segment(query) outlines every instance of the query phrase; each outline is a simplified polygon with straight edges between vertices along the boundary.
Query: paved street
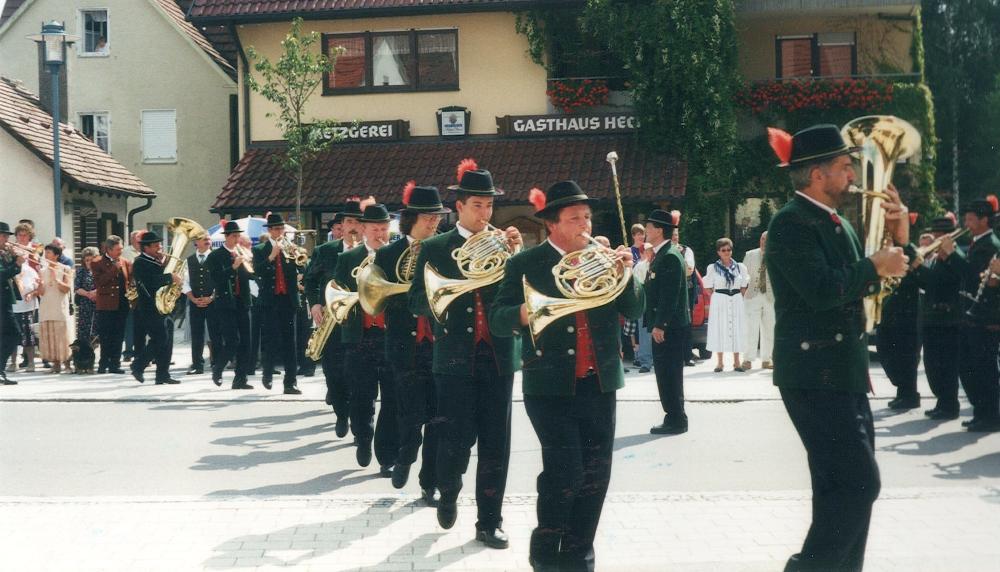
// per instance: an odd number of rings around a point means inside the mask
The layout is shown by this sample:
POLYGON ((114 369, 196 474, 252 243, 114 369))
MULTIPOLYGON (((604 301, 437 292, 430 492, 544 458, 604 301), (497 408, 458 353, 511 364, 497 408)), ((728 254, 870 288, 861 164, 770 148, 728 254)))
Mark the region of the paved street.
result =
MULTIPOLYGON (((322 401, 325 388, 320 375, 301 381, 302 397, 263 391, 238 392, 212 385, 207 375, 184 377, 181 386, 140 385, 125 376, 60 376, 18 373, 19 385, 0 389, 0 512, 0 552, 7 570, 214 570, 289 567, 302 570, 526 570, 527 539, 534 522, 534 480, 540 468, 539 448, 515 388, 513 449, 505 510, 505 528, 513 540, 510 551, 491 551, 472 541, 475 508, 471 497, 462 495, 458 524, 448 532, 437 527, 433 510, 420 505, 415 476, 405 490, 397 491, 372 468, 357 468, 351 441, 333 435, 333 417, 322 401)), ((804 453, 766 372, 716 374, 704 363, 686 370, 691 432, 679 437, 654 438, 646 431, 660 419, 653 376, 630 373, 619 399, 614 475, 597 539, 598 570, 777 571, 801 543, 809 518, 809 485, 804 453)), ((873 518, 866 570, 995 571, 1000 562, 1000 435, 965 433, 956 422, 932 423, 918 410, 896 415, 884 408, 893 391, 876 364, 873 370, 877 435, 883 487, 873 518)), ((186 345, 175 351, 177 376, 186 368, 186 345)))

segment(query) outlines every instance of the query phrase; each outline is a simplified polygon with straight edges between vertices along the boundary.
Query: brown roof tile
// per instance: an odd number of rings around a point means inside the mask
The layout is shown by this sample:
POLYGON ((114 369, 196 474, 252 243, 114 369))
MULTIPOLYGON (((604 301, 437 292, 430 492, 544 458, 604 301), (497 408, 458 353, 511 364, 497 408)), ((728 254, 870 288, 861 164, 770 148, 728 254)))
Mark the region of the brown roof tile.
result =
MULTIPOLYGON (((155 192, 121 164, 69 124, 60 123, 60 163, 63 176, 83 188, 142 197, 156 197, 155 192)), ((0 126, 51 166, 53 162, 52 129, 52 117, 40 107, 36 96, 7 78, 0 78, 0 126)))
POLYGON ((235 65, 228 60, 209 40, 203 32, 185 19, 185 15, 181 8, 175 0, 156 0, 159 5, 173 22, 178 26, 207 54, 232 78, 236 80, 236 72, 235 65))
MULTIPOLYGON (((605 159, 609 151, 616 150, 621 158, 618 167, 624 201, 656 201, 684 196, 687 174, 686 163, 643 150, 632 135, 617 136, 586 136, 539 139, 472 139, 460 141, 414 141, 395 143, 348 143, 336 145, 308 167, 302 202, 305 209, 327 209, 354 195, 372 195, 390 205, 399 205, 402 187, 410 179, 444 188, 454 183, 456 166, 464 158, 473 156, 481 167, 492 171, 497 186, 507 191, 500 200, 504 203, 527 204, 529 190, 535 186, 543 188, 559 180, 574 179, 590 194, 598 198, 614 197, 610 171, 605 159)), ((223 211, 265 211, 269 209, 294 208, 296 185, 275 159, 284 152, 279 148, 250 148, 236 166, 212 208, 223 211)))
POLYGON ((380 12, 412 13, 478 11, 499 10, 503 11, 523 9, 536 4, 547 3, 580 4, 583 0, 193 0, 188 16, 195 21, 221 20, 270 20, 289 19, 294 16, 334 18, 359 17, 366 15, 376 15, 380 12))

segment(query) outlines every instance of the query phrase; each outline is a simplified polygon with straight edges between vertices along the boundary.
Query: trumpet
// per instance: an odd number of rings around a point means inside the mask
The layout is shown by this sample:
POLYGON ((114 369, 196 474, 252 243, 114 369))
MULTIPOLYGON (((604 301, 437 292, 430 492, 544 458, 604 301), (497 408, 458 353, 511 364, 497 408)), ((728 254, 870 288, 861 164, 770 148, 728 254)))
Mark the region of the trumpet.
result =
POLYGON ((298 266, 305 266, 309 261, 309 253, 305 248, 295 244, 283 234, 276 242, 281 249, 286 260, 293 262, 298 266))
POLYGON ((237 244, 234 250, 237 255, 242 259, 242 267, 250 274, 255 274, 252 264, 252 254, 249 250, 238 244, 237 244))
POLYGON ((21 257, 30 263, 36 265, 46 265, 55 268, 62 265, 57 261, 52 261, 45 258, 42 254, 44 251, 44 246, 40 247, 25 246, 15 242, 7 242, 5 248, 15 257, 21 257))

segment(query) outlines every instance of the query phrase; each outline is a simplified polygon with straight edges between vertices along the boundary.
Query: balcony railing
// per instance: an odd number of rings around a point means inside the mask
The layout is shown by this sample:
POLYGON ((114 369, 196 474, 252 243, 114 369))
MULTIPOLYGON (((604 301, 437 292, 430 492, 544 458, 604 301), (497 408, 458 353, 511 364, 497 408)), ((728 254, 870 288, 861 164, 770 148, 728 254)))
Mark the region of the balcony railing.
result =
POLYGON ((549 98, 549 113, 576 113, 619 111, 632 108, 632 97, 624 78, 612 76, 582 76, 548 78, 546 91, 549 98))
POLYGON ((757 84, 792 81, 833 81, 856 80, 880 80, 892 82, 918 82, 921 78, 920 73, 873 73, 871 74, 859 74, 828 76, 800 76, 776 78, 767 78, 748 80, 752 84, 757 84))

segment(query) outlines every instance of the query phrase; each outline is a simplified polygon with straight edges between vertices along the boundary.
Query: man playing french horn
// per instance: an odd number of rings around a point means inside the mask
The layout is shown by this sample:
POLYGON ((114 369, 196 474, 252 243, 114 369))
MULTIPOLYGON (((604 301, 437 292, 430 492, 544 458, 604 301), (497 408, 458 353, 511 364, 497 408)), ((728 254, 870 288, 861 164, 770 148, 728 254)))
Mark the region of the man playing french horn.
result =
MULTIPOLYGON (((355 301, 340 328, 341 340, 344 345, 344 375, 350 383, 350 424, 357 443, 356 459, 360 467, 366 467, 371 463, 373 442, 375 456, 380 465, 380 474, 389 478, 398 453, 399 445, 393 382, 391 369, 386 361, 384 347, 385 319, 383 314, 369 315, 355 301), (376 425, 375 418, 375 401, 381 392, 381 405, 376 425)), ((388 243, 390 218, 384 204, 366 206, 361 219, 363 243, 339 256, 333 280, 345 292, 358 292, 357 276, 361 267, 371 262, 376 250, 388 243)))
POLYGON ((503 192, 496 189, 489 171, 479 169, 473 160, 467 158, 458 168, 459 184, 448 188, 456 193, 457 224, 454 229, 424 241, 417 260, 417 269, 408 296, 412 314, 430 317, 439 316, 434 323, 433 370, 437 395, 437 418, 439 425, 437 476, 440 495, 437 510, 438 523, 445 529, 452 528, 457 517, 457 498, 462 487, 462 476, 468 467, 472 446, 478 441, 478 462, 475 487, 478 512, 476 539, 491 548, 507 548, 510 542, 502 529, 502 506, 509 462, 512 388, 517 356, 517 342, 511 337, 492 337, 487 319, 503 270, 503 264, 521 245, 521 235, 514 226, 503 230, 488 228, 495 198, 503 192), (441 288, 454 294, 443 300, 436 295, 430 301, 426 285, 428 277, 447 286, 441 288), (477 279, 469 279, 468 274, 474 267, 477 279))
POLYGON ((645 304, 642 286, 631 277, 632 251, 623 246, 614 251, 596 244, 591 238, 593 200, 572 180, 553 184, 543 196, 536 188, 531 199, 548 232, 548 240, 511 258, 489 317, 494 339, 529 338, 522 342, 522 371, 525 408, 541 444, 543 469, 538 479, 537 526, 532 533, 529 553, 532 566, 537 570, 594 570, 593 544, 611 474, 617 390, 624 386, 619 317, 640 318, 645 304), (562 316, 543 325, 537 322, 550 315, 562 316), (592 290, 591 283, 603 285, 592 290))
MULTIPOLYGON (((411 466, 416 460, 422 444, 423 450, 419 484, 424 500, 433 507, 436 486, 437 424, 431 423, 436 415, 436 396, 433 373, 433 333, 429 316, 416 316, 409 311, 406 295, 392 295, 385 302, 385 356, 392 369, 395 384, 400 447, 392 475, 392 485, 401 490, 407 483, 411 466)), ((378 250, 367 275, 379 274, 388 283, 410 285, 415 275, 423 271, 416 263, 423 242, 435 235, 443 215, 452 211, 443 206, 437 188, 432 186, 418 186, 411 180, 404 189, 403 198, 404 209, 400 213, 400 230, 404 237, 378 250)))

